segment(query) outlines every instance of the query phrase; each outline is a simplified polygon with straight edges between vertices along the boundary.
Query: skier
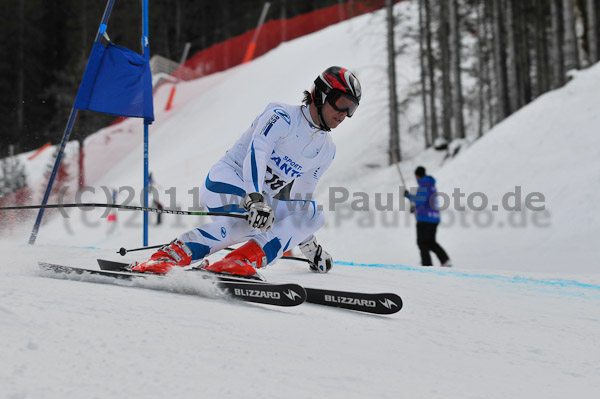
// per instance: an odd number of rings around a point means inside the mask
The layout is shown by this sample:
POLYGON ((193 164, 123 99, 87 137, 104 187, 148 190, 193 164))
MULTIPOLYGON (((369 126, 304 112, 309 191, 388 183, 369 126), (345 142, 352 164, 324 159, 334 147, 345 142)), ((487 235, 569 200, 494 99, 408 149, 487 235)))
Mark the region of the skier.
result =
POLYGON ((417 221, 417 242, 420 252, 422 262, 422 266, 432 266, 430 251, 433 251, 441 262, 441 266, 448 267, 452 266, 451 262, 446 252, 436 241, 436 234, 437 228, 440 222, 440 214, 436 198, 437 192, 435 185, 435 179, 431 176, 426 175, 426 169, 422 166, 418 166, 415 171, 415 175, 419 187, 416 195, 412 195, 408 190, 405 190, 405 197, 415 204, 415 214, 417 221))
POLYGON ((214 212, 247 213, 247 219, 216 217, 213 222, 185 233, 152 255, 149 260, 132 266, 132 270, 140 272, 166 273, 174 266, 186 266, 233 244, 248 241, 217 262, 204 265, 205 269, 214 272, 248 276, 256 275, 256 270, 273 263, 287 250, 299 245, 302 252, 311 262, 310 269, 316 272, 327 273, 332 265, 332 257, 318 244, 314 234, 324 223, 321 206, 311 199, 317 183, 330 165, 335 155, 335 146, 329 132, 355 113, 361 98, 361 86, 355 75, 347 69, 333 65, 316 78, 310 92, 304 91, 303 105, 297 106, 280 103, 270 103, 226 154, 210 169, 200 193, 201 205, 214 212), (287 198, 275 197, 285 187, 292 185, 287 198))

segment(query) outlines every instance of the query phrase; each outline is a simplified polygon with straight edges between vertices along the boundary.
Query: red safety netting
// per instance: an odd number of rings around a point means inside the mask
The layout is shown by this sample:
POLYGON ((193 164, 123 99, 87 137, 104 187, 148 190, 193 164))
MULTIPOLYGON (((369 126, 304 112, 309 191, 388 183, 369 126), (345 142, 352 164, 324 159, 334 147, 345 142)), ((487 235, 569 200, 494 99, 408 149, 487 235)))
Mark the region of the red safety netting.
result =
POLYGON ((272 20, 265 23, 261 28, 257 43, 251 43, 256 29, 251 30, 243 34, 212 46, 197 53, 185 62, 173 75, 183 80, 191 80, 230 68, 243 62, 249 47, 253 47, 253 58, 261 56, 284 42, 306 35, 347 19, 379 9, 385 6, 385 0, 365 0, 361 1, 349 1, 342 5, 336 5, 318 10, 289 19, 272 20))

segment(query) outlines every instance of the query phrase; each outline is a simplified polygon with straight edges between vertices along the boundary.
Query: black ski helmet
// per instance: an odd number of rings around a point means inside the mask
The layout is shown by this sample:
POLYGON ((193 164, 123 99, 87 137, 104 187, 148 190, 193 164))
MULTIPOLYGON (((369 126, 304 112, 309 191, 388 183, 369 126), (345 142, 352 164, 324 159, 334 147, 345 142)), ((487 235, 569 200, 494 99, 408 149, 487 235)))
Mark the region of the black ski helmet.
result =
POLYGON ((311 90, 312 101, 317 108, 320 121, 320 127, 324 130, 329 131, 330 129, 323 120, 322 113, 322 108, 326 101, 337 110, 346 112, 348 117, 352 116, 361 99, 361 84, 352 72, 345 68, 337 66, 332 66, 323 71, 315 80, 311 90), (340 109, 336 106, 337 100, 342 97, 351 101, 354 105, 349 108, 340 109))

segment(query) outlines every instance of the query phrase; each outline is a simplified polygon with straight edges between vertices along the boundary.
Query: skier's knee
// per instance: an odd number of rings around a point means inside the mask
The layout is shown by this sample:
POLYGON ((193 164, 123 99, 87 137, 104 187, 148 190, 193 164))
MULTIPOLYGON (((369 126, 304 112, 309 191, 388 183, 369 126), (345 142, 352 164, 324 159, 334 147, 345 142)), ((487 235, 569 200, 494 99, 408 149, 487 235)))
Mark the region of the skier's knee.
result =
POLYGON ((324 225, 325 221, 325 216, 321 205, 313 201, 314 209, 312 216, 313 222, 317 227, 317 229, 319 229, 324 225))

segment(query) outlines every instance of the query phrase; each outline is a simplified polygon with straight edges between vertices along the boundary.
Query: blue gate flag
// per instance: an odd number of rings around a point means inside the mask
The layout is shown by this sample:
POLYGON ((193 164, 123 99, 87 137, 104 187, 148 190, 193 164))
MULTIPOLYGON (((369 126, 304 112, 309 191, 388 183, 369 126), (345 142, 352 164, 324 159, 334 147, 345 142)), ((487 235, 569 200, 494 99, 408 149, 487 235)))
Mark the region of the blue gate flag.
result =
POLYGON ((122 116, 144 118, 147 125, 154 121, 152 94, 152 77, 148 60, 143 56, 131 50, 109 42, 106 46, 99 42, 95 42, 73 107, 82 110, 88 110, 122 116))

